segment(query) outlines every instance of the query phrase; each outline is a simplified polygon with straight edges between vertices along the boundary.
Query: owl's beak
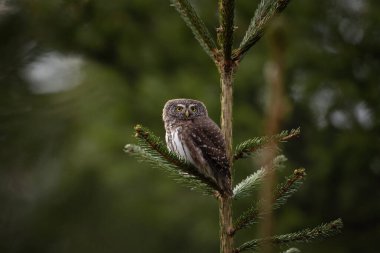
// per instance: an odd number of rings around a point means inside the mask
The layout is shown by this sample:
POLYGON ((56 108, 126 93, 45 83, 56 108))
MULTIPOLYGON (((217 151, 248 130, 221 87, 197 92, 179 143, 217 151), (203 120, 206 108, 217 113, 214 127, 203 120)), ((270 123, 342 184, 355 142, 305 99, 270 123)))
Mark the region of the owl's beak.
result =
POLYGON ((185 115, 188 119, 189 116, 189 110, 186 110, 185 115))

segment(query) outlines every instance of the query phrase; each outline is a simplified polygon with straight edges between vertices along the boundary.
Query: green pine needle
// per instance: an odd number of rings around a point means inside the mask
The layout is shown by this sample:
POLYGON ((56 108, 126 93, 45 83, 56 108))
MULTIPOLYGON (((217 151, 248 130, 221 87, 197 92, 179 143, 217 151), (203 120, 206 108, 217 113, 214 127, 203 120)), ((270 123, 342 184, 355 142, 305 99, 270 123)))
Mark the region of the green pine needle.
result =
MULTIPOLYGON (((302 184, 306 175, 304 168, 294 170, 293 174, 286 179, 284 183, 280 184, 274 194, 273 199, 273 208, 274 210, 279 208, 286 203, 286 202, 299 188, 302 184)), ((264 216, 264 214, 261 207, 266 200, 259 200, 246 211, 238 218, 234 224, 234 230, 235 232, 244 228, 246 228, 256 223, 260 219, 264 216)))
POLYGON ((271 136, 256 137, 245 141, 238 145, 237 146, 234 154, 233 159, 236 160, 249 157, 257 151, 261 149, 271 143, 284 142, 300 134, 300 128, 296 128, 298 129, 293 129, 290 131, 286 131, 288 130, 283 131, 279 134, 271 136))
POLYGON ((306 176, 305 169, 302 168, 294 170, 293 174, 286 179, 285 182, 279 185, 275 193, 274 200, 273 209, 277 209, 286 203, 289 198, 298 190, 303 183, 306 176))
POLYGON ((215 42, 212 38, 207 28, 190 3, 186 0, 171 0, 172 5, 178 11, 180 15, 187 25, 191 30, 195 37, 198 41, 207 54, 211 57, 214 62, 216 62, 216 55, 217 47, 215 42))
POLYGON ((187 165, 188 164, 184 160, 179 157, 174 153, 168 150, 165 144, 161 141, 159 137, 155 136, 150 130, 140 125, 136 125, 134 129, 135 129, 135 136, 139 141, 140 144, 144 146, 148 149, 152 149, 158 153, 166 160, 170 163, 174 164, 174 165, 182 167, 186 167, 187 165))
POLYGON ((257 203, 253 205, 238 218, 234 224, 234 233, 244 228, 246 228, 256 223, 257 223, 258 219, 261 219, 263 215, 264 214, 260 213, 260 206, 262 205, 261 201, 257 201, 257 203))
POLYGON ((261 184, 272 168, 273 169, 277 170, 285 167, 282 165, 286 162, 287 158, 283 155, 280 155, 275 158, 270 166, 265 166, 261 168, 251 175, 242 181, 237 185, 235 187, 233 191, 233 198, 235 199, 239 199, 245 197, 250 196, 254 189, 260 184, 261 184))
POLYGON ((341 232, 343 227, 343 223, 340 218, 333 221, 319 226, 311 229, 309 228, 297 232, 281 235, 279 235, 267 238, 251 240, 241 245, 239 248, 235 249, 235 253, 242 252, 248 250, 254 250, 258 247, 264 244, 283 245, 283 244, 298 243, 302 242, 305 243, 320 240, 336 235, 341 232))
POLYGON ((291 247, 293 248, 290 248, 283 252, 281 253, 301 253, 301 251, 297 248, 291 247))
POLYGON ((291 0, 261 0, 261 1, 257 9, 253 18, 252 19, 244 37, 238 49, 233 53, 233 59, 239 61, 244 55, 263 35, 266 27, 275 16, 283 11, 291 0))
POLYGON ((208 195, 215 194, 215 191, 222 191, 215 182, 201 174, 192 166, 172 152, 167 149, 165 145, 161 142, 160 138, 156 136, 146 128, 139 125, 135 126, 135 136, 138 140, 138 145, 131 144, 127 144, 123 150, 128 153, 138 157, 142 161, 150 163, 152 166, 160 168, 164 170, 178 182, 208 195))

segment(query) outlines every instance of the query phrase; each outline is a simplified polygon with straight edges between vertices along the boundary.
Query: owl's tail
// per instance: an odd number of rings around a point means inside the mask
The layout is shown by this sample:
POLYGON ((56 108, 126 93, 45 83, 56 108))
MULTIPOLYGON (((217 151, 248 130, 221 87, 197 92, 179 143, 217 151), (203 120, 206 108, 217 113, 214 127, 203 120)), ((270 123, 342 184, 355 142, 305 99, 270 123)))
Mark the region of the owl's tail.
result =
POLYGON ((229 196, 233 196, 233 194, 231 182, 231 177, 229 176, 223 175, 225 176, 220 176, 218 179, 218 184, 222 191, 223 191, 222 194, 229 196))

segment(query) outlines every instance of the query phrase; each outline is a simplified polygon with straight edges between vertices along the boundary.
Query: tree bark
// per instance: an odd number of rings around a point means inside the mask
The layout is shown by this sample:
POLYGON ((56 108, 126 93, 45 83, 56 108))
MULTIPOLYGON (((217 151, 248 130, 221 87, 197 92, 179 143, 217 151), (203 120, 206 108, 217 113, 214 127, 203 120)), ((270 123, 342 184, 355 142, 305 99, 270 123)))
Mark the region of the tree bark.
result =
POLYGON ((232 147, 232 119, 233 111, 232 113, 233 101, 233 71, 231 66, 226 73, 224 68, 221 72, 221 100, 221 127, 222 133, 226 142, 227 155, 230 159, 230 166, 232 166, 232 154, 233 156, 232 147))
MULTIPOLYGON (((217 60, 220 76, 221 94, 221 130, 225 140, 227 155, 229 157, 230 165, 229 167, 231 176, 232 174, 232 123, 233 88, 233 75, 235 66, 231 58, 233 41, 234 21, 234 0, 219 0, 219 22, 220 26, 217 30, 218 34, 218 40, 221 50, 221 51, 217 60)), ((220 253, 233 253, 233 226, 232 219, 231 196, 224 194, 219 197, 219 209, 220 231, 220 253)), ((232 177, 231 179, 231 186, 232 184, 232 177)))
MULTIPOLYGON (((226 142, 226 149, 230 162, 230 174, 232 174, 232 154, 232 115, 233 93, 233 89, 232 85, 233 81, 233 71, 232 66, 227 67, 225 65, 220 68, 221 80, 221 91, 222 89, 221 98, 221 129, 226 142)), ((231 232, 233 231, 232 214, 232 209, 231 200, 230 196, 222 195, 219 199, 219 208, 220 230, 220 253, 233 253, 233 235, 231 232)), ((231 179, 231 186, 232 184, 232 177, 231 179)))
POLYGON ((232 219, 231 198, 229 197, 221 197, 219 200, 219 209, 220 231, 220 253, 232 253, 233 251, 233 235, 231 234, 232 228, 232 219))
MULTIPOLYGON (((273 135, 279 131, 281 122, 283 118, 285 105, 284 96, 284 82, 283 78, 284 74, 284 55, 285 47, 284 43, 285 39, 281 24, 279 21, 274 24, 269 32, 268 40, 271 54, 270 58, 266 65, 265 77, 267 85, 267 90, 266 119, 265 121, 266 133, 269 136, 273 135)), ((267 201, 263 204, 261 212, 265 213, 263 220, 260 224, 259 231, 260 237, 265 238, 272 236, 274 228, 273 209, 273 201, 267 201)), ((267 178, 260 192, 261 198, 271 200, 273 195, 276 178, 275 170, 269 170, 267 178)), ((276 157, 277 144, 271 143, 270 145, 263 154, 263 164, 268 164, 276 157)), ((268 243, 264 243, 260 248, 260 252, 267 253, 273 252, 272 244, 268 243)))

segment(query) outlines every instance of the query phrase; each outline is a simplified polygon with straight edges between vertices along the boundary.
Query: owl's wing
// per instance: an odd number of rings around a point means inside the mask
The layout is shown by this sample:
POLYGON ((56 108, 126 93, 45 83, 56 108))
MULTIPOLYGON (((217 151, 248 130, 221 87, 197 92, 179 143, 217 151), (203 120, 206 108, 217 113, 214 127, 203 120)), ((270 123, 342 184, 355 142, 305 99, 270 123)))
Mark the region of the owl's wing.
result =
POLYGON ((230 178, 229 161, 227 157, 226 150, 226 146, 224 138, 219 128, 210 118, 206 117, 202 118, 197 118, 189 129, 189 135, 191 140, 197 148, 201 151, 203 159, 206 161, 208 166, 212 173, 212 175, 218 184, 225 191, 230 194, 231 193, 230 186, 230 178))

